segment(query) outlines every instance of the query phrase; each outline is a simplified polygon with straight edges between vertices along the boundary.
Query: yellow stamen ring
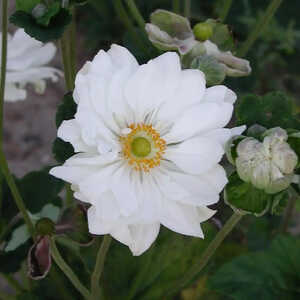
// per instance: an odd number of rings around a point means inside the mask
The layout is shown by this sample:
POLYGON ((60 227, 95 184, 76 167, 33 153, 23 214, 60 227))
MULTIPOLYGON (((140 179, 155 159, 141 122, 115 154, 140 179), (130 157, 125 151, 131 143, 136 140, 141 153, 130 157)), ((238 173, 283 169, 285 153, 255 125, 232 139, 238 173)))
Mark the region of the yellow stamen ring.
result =
POLYGON ((122 151, 125 158, 128 162, 135 170, 140 171, 149 172, 149 170, 155 167, 160 165, 160 161, 164 152, 166 148, 166 142, 161 138, 159 133, 150 125, 140 124, 133 124, 128 127, 131 129, 131 132, 125 136, 121 136, 120 140, 122 144, 122 151))

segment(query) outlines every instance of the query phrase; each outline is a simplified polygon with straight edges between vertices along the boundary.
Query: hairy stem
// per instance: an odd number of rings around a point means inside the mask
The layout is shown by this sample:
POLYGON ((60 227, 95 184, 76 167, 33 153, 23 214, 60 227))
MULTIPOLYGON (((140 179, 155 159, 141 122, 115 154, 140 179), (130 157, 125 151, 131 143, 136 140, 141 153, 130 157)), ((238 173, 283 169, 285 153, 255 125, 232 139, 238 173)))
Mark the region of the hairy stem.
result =
POLYGON ((227 236, 233 229, 238 222, 239 222, 243 215, 239 213, 235 212, 228 220, 223 227, 217 234, 204 251, 199 260, 199 263, 192 266, 189 270, 167 293, 167 295, 174 294, 179 291, 187 284, 195 278, 203 269, 206 266, 210 259, 214 254, 217 249, 221 244, 227 236))
POLYGON ((286 233, 288 229, 289 224, 292 218, 294 213, 294 209, 296 204, 297 203, 295 202, 300 200, 300 196, 299 195, 294 189, 290 187, 289 192, 290 190, 290 195, 291 195, 284 213, 282 221, 280 225, 279 232, 282 233, 286 233))
POLYGON ((264 14, 265 15, 262 15, 260 19, 249 35, 247 39, 243 44, 238 54, 239 54, 240 57, 245 57, 248 52, 256 40, 259 36, 265 29, 269 23, 279 7, 283 1, 284 0, 273 0, 269 5, 266 10, 264 14))
POLYGON ((72 283, 74 287, 78 290, 85 299, 90 299, 90 294, 89 292, 83 285, 73 271, 67 264, 62 257, 57 249, 54 237, 50 238, 50 242, 51 254, 54 260, 61 270, 72 283))
POLYGON ((180 0, 173 0, 172 8, 173 12, 179 14, 180 12, 180 0))
POLYGON ((140 38, 137 33, 129 17, 128 16, 126 11, 123 5, 122 0, 114 0, 113 3, 115 10, 118 16, 124 25, 128 30, 128 31, 131 36, 135 41, 140 49, 141 50, 145 53, 149 54, 149 50, 144 43, 140 38))
POLYGON ((76 11, 75 6, 72 10, 72 21, 69 32, 69 40, 70 48, 69 46, 70 54, 70 59, 71 77, 71 81, 74 89, 74 87, 75 79, 77 67, 77 61, 76 42, 76 11))
POLYGON ((73 90, 72 75, 71 65, 70 54, 70 48, 68 36, 69 31, 70 30, 66 29, 60 41, 61 48, 62 58, 64 69, 64 74, 66 87, 68 91, 72 91, 73 90))
POLYGON ((10 172, 3 150, 0 147, 0 168, 4 176, 13 196, 16 204, 19 210, 20 211, 29 231, 30 235, 34 238, 35 238, 35 232, 33 224, 26 209, 24 202, 20 193, 16 185, 13 177, 10 172))
POLYGON ((190 18, 191 8, 191 0, 185 0, 184 3, 184 16, 189 19, 190 18))
POLYGON ((134 0, 126 0, 126 2, 130 11, 130 12, 134 18, 141 29, 146 33, 145 28, 145 26, 146 24, 144 19, 137 7, 134 0))
POLYGON ((100 278, 104 267, 105 258, 109 248, 112 239, 110 235, 105 235, 102 242, 96 258, 96 263, 91 279, 91 288, 92 298, 90 299, 94 300, 99 299, 100 292, 99 285, 100 278))
POLYGON ((222 11, 220 16, 221 22, 224 22, 226 18, 227 17, 233 2, 233 0, 225 0, 224 7, 223 5, 222 11))

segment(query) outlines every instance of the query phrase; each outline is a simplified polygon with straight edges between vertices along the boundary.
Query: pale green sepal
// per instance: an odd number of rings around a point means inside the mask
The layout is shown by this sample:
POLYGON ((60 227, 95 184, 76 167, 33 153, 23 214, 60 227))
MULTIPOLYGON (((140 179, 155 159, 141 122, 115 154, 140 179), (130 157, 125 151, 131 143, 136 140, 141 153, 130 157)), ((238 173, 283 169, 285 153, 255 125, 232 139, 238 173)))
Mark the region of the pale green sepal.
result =
POLYGON ((217 85, 223 82, 226 76, 226 74, 225 69, 226 69, 225 65, 220 63, 213 56, 205 55, 207 54, 196 57, 193 60, 190 67, 193 69, 198 69, 202 71, 205 74, 206 80, 207 85, 210 86, 217 85))

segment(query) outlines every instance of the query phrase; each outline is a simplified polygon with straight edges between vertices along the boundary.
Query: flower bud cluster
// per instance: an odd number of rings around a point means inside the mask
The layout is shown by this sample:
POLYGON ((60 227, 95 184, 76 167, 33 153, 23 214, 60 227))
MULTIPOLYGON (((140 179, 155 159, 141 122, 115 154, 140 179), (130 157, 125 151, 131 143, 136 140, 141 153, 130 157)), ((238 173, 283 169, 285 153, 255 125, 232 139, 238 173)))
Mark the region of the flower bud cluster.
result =
POLYGON ((209 19, 205 22, 196 24, 193 29, 188 19, 174 13, 164 10, 157 10, 150 15, 151 23, 146 24, 145 28, 148 34, 149 39, 158 49, 166 51, 175 50, 181 54, 183 66, 187 68, 195 68, 199 69, 205 73, 208 85, 213 85, 221 83, 227 76, 237 77, 246 76, 251 73, 251 69, 249 61, 236 57, 229 51, 221 51, 218 46, 218 41, 228 38, 229 32, 223 29, 222 34, 214 35, 218 25, 227 26, 218 23, 214 20, 209 19))

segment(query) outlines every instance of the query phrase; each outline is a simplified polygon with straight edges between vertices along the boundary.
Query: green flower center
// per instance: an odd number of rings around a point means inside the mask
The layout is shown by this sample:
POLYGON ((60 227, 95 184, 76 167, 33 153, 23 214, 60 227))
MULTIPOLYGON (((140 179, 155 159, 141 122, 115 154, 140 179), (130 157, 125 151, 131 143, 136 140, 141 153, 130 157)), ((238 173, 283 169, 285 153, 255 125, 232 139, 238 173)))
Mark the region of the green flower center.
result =
POLYGON ((136 157, 143 158, 147 156, 151 153, 151 144, 146 138, 142 137, 135 137, 131 144, 131 150, 132 152, 136 157))

